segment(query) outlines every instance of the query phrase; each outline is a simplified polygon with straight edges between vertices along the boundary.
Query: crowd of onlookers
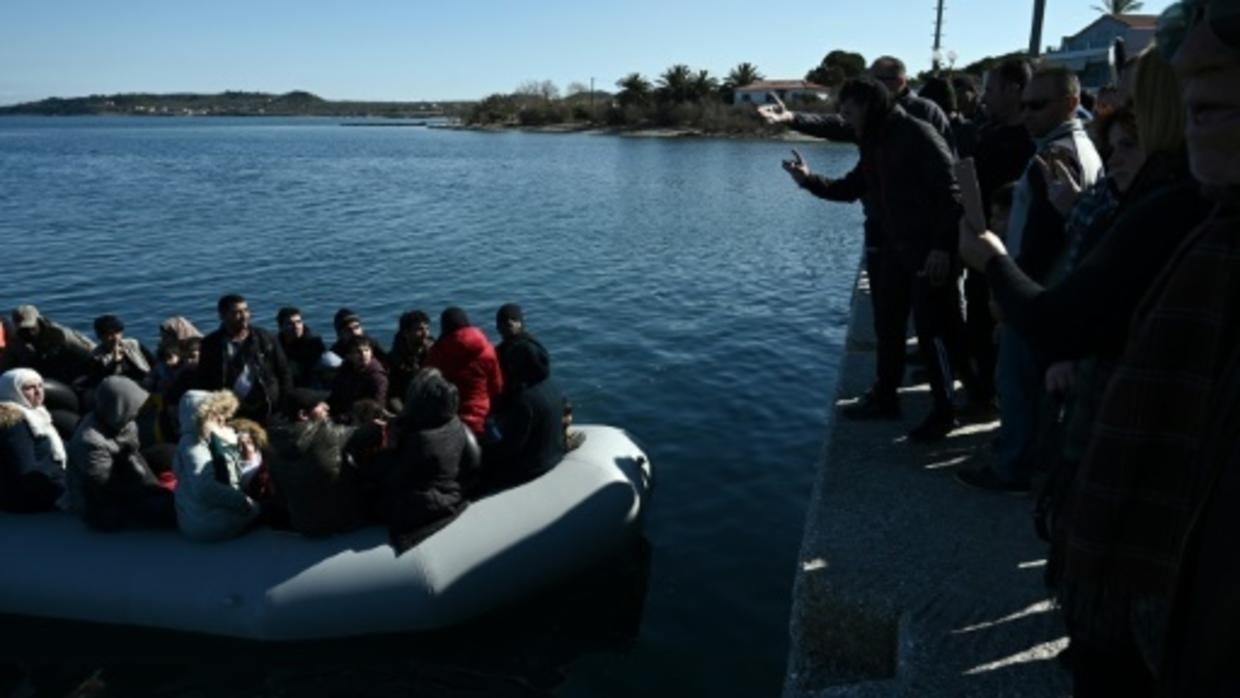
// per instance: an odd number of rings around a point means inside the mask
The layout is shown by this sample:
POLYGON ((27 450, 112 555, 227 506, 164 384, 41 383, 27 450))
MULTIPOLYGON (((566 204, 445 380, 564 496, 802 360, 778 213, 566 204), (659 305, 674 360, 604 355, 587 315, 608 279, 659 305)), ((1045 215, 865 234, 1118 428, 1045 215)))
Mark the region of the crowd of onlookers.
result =
POLYGON ((334 315, 335 339, 330 346, 311 331, 297 307, 283 307, 277 312, 278 333, 254 326, 246 298, 227 294, 218 301, 219 327, 205 336, 183 316, 163 321, 155 352, 127 334, 119 317, 105 314, 94 321, 94 339, 48 319, 34 305, 19 305, 0 325, 0 509, 13 512, 73 511, 95 530, 175 526, 190 539, 219 540, 234 537, 261 523, 317 536, 346 531, 367 523, 387 523, 394 546, 403 551, 453 520, 474 498, 534 479, 555 466, 585 435, 570 431, 571 409, 550 377, 550 356, 541 342, 526 329, 521 307, 507 303, 495 315, 501 342, 495 346, 459 307, 449 307, 441 314, 438 338, 431 336, 430 317, 417 309, 401 315, 394 342, 387 352, 365 332, 358 315, 344 307, 334 315))
POLYGON ((980 490, 1024 494, 1039 486, 1034 521, 1049 545, 1047 578, 1067 625, 1076 695, 1240 695, 1240 555, 1227 534, 1240 526, 1240 255, 1240 8, 1224 0, 1180 0, 1159 16, 1154 46, 1117 66, 1114 84, 1088 96, 1071 70, 1012 58, 989 70, 980 89, 968 77, 930 79, 915 95, 897 58, 879 58, 865 77, 847 82, 839 93, 839 114, 796 114, 777 101, 758 109, 761 117, 806 133, 859 145, 859 163, 839 178, 815 174, 798 151, 783 166, 800 186, 825 200, 863 203, 866 264, 875 320, 877 375, 871 391, 839 409, 845 419, 899 419, 910 312, 934 407, 907 436, 912 443, 945 439, 965 420, 1000 420, 989 464, 956 472, 957 481, 980 490))

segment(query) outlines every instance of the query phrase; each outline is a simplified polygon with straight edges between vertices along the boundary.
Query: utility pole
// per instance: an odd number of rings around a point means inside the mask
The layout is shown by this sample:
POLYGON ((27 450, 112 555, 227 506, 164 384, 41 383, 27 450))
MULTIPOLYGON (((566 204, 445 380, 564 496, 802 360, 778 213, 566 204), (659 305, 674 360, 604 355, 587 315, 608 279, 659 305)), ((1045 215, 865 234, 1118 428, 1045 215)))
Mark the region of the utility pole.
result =
POLYGON ((1029 52, 1031 58, 1036 58, 1041 55, 1043 21, 1045 10, 1045 0, 1034 0, 1034 9, 1030 41, 1029 52))
POLYGON ((942 27, 944 6, 944 0, 938 0, 937 7, 933 49, 932 52, 932 65, 933 71, 937 74, 940 69, 942 27))
POLYGON ((592 75, 590 78, 590 108, 591 120, 592 122, 596 120, 595 102, 595 89, 594 85, 595 79, 592 75))

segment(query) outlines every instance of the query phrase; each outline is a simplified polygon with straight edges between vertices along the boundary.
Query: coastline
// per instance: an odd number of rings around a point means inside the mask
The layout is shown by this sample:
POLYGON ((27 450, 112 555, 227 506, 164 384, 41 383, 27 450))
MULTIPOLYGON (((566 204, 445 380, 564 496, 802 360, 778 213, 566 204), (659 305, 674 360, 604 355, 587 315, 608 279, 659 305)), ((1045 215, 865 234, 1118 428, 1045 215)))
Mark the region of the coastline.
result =
POLYGON ((673 139, 682 138, 709 139, 785 141, 790 142, 822 142, 822 140, 790 130, 773 133, 738 133, 716 132, 690 127, 651 127, 629 128, 600 127, 588 124, 567 123, 538 126, 445 124, 429 126, 434 129, 468 131, 489 133, 570 134, 595 135, 636 138, 673 139))

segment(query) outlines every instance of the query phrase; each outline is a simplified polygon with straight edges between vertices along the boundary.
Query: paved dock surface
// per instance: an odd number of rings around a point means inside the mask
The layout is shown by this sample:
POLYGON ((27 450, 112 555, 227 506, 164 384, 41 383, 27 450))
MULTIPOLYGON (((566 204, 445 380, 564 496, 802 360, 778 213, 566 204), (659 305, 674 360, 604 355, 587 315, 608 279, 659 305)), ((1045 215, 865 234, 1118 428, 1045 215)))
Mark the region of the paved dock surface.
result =
MULTIPOLYGON (((974 491, 954 481, 954 470, 987 462, 998 422, 968 425, 937 444, 909 444, 903 435, 931 409, 925 384, 902 390, 903 422, 855 422, 831 417, 809 508, 793 596, 789 667, 784 689, 785 698, 853 696, 1070 696, 1070 677, 1056 658, 1066 645, 1062 623, 1043 585, 1046 547, 1035 535, 1032 523, 1033 497, 974 491)), ((837 390, 837 405, 863 393, 874 379, 873 331, 868 289, 862 273, 853 300, 851 322, 837 390)))

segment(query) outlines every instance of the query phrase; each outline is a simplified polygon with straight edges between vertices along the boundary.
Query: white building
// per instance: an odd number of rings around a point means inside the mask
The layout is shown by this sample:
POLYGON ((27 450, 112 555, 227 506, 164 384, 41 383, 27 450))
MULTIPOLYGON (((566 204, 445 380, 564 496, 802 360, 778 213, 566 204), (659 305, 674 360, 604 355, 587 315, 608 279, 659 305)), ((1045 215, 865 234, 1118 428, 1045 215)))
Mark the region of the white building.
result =
POLYGON ((1127 14, 1117 15, 1105 14, 1074 35, 1063 38, 1059 49, 1047 52, 1043 59, 1046 64, 1066 66, 1078 74, 1084 87, 1094 89, 1111 83, 1110 50, 1116 38, 1123 38, 1127 55, 1131 57, 1136 56, 1152 42, 1157 17, 1153 15, 1137 15, 1127 14))
POLYGON ((796 101, 825 101, 830 99, 830 93, 827 87, 803 80, 765 80, 752 83, 734 90, 733 105, 746 104, 765 104, 769 102, 769 94, 775 94, 781 100, 785 102, 796 101))

